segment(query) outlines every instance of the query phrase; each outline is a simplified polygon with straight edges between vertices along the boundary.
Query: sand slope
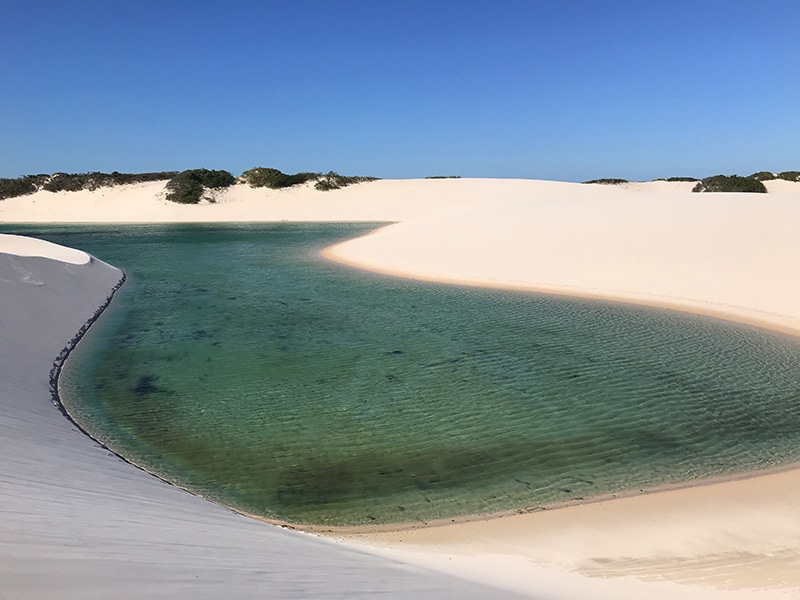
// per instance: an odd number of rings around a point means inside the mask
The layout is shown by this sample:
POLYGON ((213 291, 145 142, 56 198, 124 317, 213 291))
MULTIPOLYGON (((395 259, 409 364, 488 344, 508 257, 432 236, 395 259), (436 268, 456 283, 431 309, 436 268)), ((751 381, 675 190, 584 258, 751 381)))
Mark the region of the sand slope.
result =
POLYGON ((535 182, 526 187, 517 182, 480 183, 494 191, 491 201, 393 225, 370 236, 347 242, 325 252, 328 257, 382 272, 432 280, 538 290, 686 309, 800 332, 800 281, 794 275, 800 251, 795 224, 800 221, 800 184, 779 185, 777 194, 692 194, 691 183, 656 183, 627 186, 602 186, 535 182))
POLYGON ((54 259, 63 262, 74 264, 84 264, 90 261, 90 257, 87 253, 74 249, 65 247, 42 240, 16 235, 0 234, 0 252, 22 256, 36 256, 54 259))

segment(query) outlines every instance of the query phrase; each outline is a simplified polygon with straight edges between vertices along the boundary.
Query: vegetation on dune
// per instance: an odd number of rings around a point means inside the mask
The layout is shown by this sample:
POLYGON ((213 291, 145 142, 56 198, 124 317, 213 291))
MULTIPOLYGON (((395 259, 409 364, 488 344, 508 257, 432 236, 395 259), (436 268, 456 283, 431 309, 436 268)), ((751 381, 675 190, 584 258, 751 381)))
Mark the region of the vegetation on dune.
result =
POLYGON ((777 178, 782 179, 788 181, 796 182, 800 181, 800 171, 786 171, 777 174, 777 178))
MULTIPOLYGON (((129 173, 111 172, 63 173, 28 175, 17 178, 0 178, 0 200, 34 193, 41 190, 53 192, 66 191, 95 190, 102 187, 167 180, 167 199, 177 203, 196 204, 202 200, 207 190, 225 188, 236 183, 236 179, 230 172, 222 170, 193 169, 180 172, 172 171, 165 172, 129 173)), ((281 189, 312 182, 316 190, 325 191, 335 190, 353 184, 377 180, 377 177, 344 176, 332 171, 325 174, 313 172, 301 172, 289 175, 275 168, 255 167, 243 172, 240 179, 255 188, 281 189)), ((652 181, 681 182, 698 182, 692 192, 736 192, 767 193, 763 181, 780 179, 792 182, 800 182, 800 171, 785 171, 778 174, 761 170, 746 177, 717 175, 699 180, 693 177, 679 177, 659 178, 652 181)), ((620 185, 630 181, 620 178, 602 178, 582 182, 588 184, 620 185)), ((434 175, 425 179, 460 179, 459 175, 434 175)))
POLYGON ((766 193, 767 190, 762 181, 749 177, 743 177, 736 175, 724 176, 726 175, 718 175, 710 177, 704 178, 693 188, 692 192, 734 192, 757 193, 766 193))
POLYGON ((168 180, 177 175, 178 171, 156 172, 140 173, 136 174, 126 173, 122 173, 115 171, 110 174, 111 185, 120 185, 140 183, 160 181, 168 180))
POLYGON ((292 174, 286 174, 277 169, 261 167, 255 167, 242 173, 242 177, 249 186, 254 188, 265 187, 272 189, 281 189, 305 183, 309 181, 316 181, 321 177, 321 173, 303 172, 292 174))
POLYGON ((0 179, 0 200, 2 199, 30 194, 43 189, 50 192, 69 191, 95 190, 101 187, 166 180, 176 175, 178 172, 158 172, 131 174, 115 172, 109 173, 96 172, 84 173, 68 173, 58 172, 51 175, 46 174, 28 175, 14 179, 0 179))
MULTIPOLYGON (((800 171, 787 171, 777 174, 767 171, 760 171, 745 177, 734 175, 717 175, 700 179, 692 177, 680 177, 658 178, 652 181, 679 182, 697 182, 692 191, 697 192, 733 192, 756 193, 768 193, 763 181, 782 179, 793 182, 800 182, 800 171)), ((588 184, 618 184, 627 183, 627 180, 615 178, 604 178, 582 182, 588 184)))
POLYGON ((31 194, 39 190, 46 183, 50 176, 45 174, 43 175, 29 175, 17 178, 0 178, 0 200, 8 198, 31 194))
POLYGON ((166 185, 167 190, 166 200, 186 204, 196 204, 200 202, 206 189, 220 189, 228 187, 234 184, 236 180, 230 172, 223 170, 193 169, 177 173, 166 185))
POLYGON ((585 184, 594 184, 613 185, 617 185, 621 184, 628 183, 628 180, 619 178, 603 178, 601 179, 596 179, 582 182, 585 184))
POLYGON ((338 189, 353 184, 377 180, 379 178, 362 176, 344 176, 332 171, 330 172, 320 178, 315 184, 315 189, 322 191, 328 191, 338 189))
MULTIPOLYGON (((180 172, 175 171, 132 174, 115 171, 111 173, 93 172, 76 174, 59 172, 52 174, 28 175, 17 178, 0 178, 0 200, 34 193, 41 190, 53 192, 66 191, 95 190, 102 187, 136 183, 167 180, 167 200, 180 203, 195 204, 201 201, 205 192, 210 189, 221 189, 234 184, 237 180, 230 172, 223 170, 193 169, 180 172)), ((242 179, 252 187, 266 187, 272 189, 279 189, 315 181, 315 188, 322 191, 335 190, 349 185, 379 179, 374 177, 344 176, 332 171, 326 174, 307 172, 287 174, 272 168, 256 167, 242 173, 242 179)))
POLYGON ((761 181, 775 180, 778 179, 794 182, 800 182, 800 171, 786 171, 778 173, 775 173, 767 171, 761 171, 753 174, 748 177, 761 181))
POLYGON ((315 189, 322 191, 327 191, 341 188, 351 184, 377 180, 376 177, 344 176, 332 171, 326 174, 307 172, 302 172, 294 174, 286 174, 274 168, 256 167, 243 173, 242 178, 252 187, 266 187, 272 189, 281 189, 309 182, 315 181, 315 189))
POLYGON ((779 179, 794 182, 800 182, 800 171, 785 171, 778 174, 767 171, 761 171, 753 174, 748 177, 761 181, 774 180, 779 179))
POLYGON ((52 175, 41 188, 52 192, 65 191, 96 190, 100 187, 165 180, 169 179, 174 176, 177 172, 160 172, 133 174, 115 172, 109 173, 95 172, 76 174, 59 172, 52 175))

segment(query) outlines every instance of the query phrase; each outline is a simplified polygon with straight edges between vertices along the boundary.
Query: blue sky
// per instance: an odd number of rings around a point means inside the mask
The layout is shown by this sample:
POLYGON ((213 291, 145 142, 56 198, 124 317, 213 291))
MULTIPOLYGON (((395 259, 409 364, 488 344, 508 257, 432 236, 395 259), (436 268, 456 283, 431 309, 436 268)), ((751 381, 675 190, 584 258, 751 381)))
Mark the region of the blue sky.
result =
POLYGON ((800 3, 796 0, 504 0, 384 2, 380 0, 206 1, 135 0, 74 1, 0 0, 0 178, 45 172, 181 170, 202 167, 240 171, 256 166, 402 178, 448 175, 555 179, 573 181, 609 176, 643 180, 658 177, 800 169, 800 3))

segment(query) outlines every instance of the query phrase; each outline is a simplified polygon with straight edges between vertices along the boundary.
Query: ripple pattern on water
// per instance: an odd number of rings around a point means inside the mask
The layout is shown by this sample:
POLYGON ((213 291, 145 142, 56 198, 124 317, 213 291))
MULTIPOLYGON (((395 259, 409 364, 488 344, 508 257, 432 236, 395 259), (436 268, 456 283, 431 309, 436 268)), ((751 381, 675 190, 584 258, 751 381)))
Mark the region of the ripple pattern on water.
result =
POLYGON ((363 225, 277 224, 273 225, 128 227, 80 229, 57 227, 38 232, 47 239, 80 248, 127 269, 129 282, 66 369, 63 385, 74 413, 104 443, 179 484, 244 511, 295 522, 330 524, 419 521, 526 507, 797 462, 800 445, 800 346, 794 338, 684 314, 598 302, 412 282, 363 273, 316 258, 320 248, 371 229, 363 225))

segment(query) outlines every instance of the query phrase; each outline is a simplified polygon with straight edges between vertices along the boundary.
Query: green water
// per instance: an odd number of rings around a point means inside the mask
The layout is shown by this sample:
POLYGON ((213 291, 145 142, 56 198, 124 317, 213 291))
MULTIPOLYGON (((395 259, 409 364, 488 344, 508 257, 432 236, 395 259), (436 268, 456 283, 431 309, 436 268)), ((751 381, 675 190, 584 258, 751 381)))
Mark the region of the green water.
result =
POLYGON ((102 443, 184 487, 242 510, 296 523, 351 524, 417 521, 537 506, 548 503, 774 466, 800 460, 800 343, 793 338, 695 316, 607 303, 407 281, 365 273, 319 259, 321 247, 371 231, 377 225, 277 224, 270 225, 5 228, 81 248, 126 270, 130 281, 69 362, 61 384, 73 413, 102 443))

